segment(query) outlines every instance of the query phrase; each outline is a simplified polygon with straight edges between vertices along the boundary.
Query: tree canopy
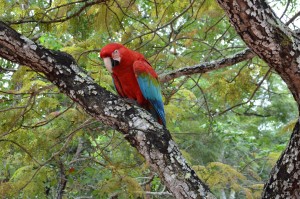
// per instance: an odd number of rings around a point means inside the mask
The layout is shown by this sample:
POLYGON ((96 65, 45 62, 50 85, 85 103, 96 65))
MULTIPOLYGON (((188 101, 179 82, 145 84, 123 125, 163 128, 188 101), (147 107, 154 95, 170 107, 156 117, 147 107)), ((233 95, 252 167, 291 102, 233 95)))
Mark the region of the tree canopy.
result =
MULTIPOLYGON (((100 48, 110 42, 119 42, 144 54, 159 75, 163 92, 167 121, 167 128, 187 162, 217 198, 260 198, 264 184, 268 181, 271 170, 287 144, 291 133, 297 121, 297 102, 282 79, 263 57, 249 49, 231 24, 222 8, 215 0, 166 1, 162 0, 146 1, 110 1, 102 0, 54 1, 29 0, 23 2, 0 0, 1 20, 23 35, 20 38, 27 43, 28 51, 22 51, 25 58, 31 50, 51 49, 48 53, 54 58, 61 59, 61 66, 69 60, 76 62, 80 68, 77 74, 88 81, 89 76, 100 86, 110 92, 116 93, 110 76, 99 57, 100 48)), ((11 51, 11 61, 8 60, 1 45, 0 56, 5 58, 0 59, 0 130, 0 159, 4 163, 0 165, 0 195, 9 198, 60 198, 64 196, 68 198, 172 198, 165 185, 140 153, 132 147, 133 141, 127 143, 125 135, 118 132, 119 127, 114 127, 115 122, 101 122, 86 112, 86 106, 74 102, 76 97, 70 99, 49 81, 49 76, 43 71, 27 67, 32 59, 17 63, 20 55, 11 51)), ((278 18, 292 30, 296 30, 299 7, 296 0, 289 1, 269 1, 268 3, 277 13, 278 18)), ((292 39, 283 35, 282 46, 287 46, 292 39)), ((72 96, 72 90, 67 86, 64 91, 72 96)), ((57 76, 55 80, 57 85, 62 84, 57 76)), ((119 100, 121 105, 129 106, 119 100)), ((189 178, 184 175, 180 178, 189 178)))

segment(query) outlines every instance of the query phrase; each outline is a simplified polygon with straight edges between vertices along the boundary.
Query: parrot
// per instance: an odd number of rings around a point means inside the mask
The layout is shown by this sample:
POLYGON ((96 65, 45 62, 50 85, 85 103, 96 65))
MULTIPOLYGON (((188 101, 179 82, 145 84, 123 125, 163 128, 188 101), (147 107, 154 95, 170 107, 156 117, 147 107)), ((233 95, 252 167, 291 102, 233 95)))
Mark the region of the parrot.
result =
POLYGON ((141 53, 132 50, 119 43, 109 43, 102 48, 100 52, 100 56, 103 60, 104 64, 106 68, 110 73, 112 77, 115 88, 118 94, 123 98, 127 98, 136 102, 143 108, 150 112, 153 117, 161 124, 166 128, 166 123, 164 107, 161 90, 157 74, 150 64, 141 53))

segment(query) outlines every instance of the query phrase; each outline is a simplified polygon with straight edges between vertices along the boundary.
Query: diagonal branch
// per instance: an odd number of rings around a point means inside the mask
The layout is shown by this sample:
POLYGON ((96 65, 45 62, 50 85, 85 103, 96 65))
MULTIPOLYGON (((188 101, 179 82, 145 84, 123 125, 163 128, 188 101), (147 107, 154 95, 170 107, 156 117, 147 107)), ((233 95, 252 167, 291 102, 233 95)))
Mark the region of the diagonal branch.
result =
POLYGON ((89 7, 93 6, 93 5, 106 2, 108 0, 94 0, 90 2, 89 2, 86 0, 79 0, 81 1, 73 2, 72 2, 58 6, 54 8, 52 8, 46 11, 41 19, 34 19, 33 17, 28 19, 28 18, 15 21, 7 22, 10 24, 16 24, 31 23, 36 22, 34 23, 39 23, 48 24, 53 23, 64 22, 70 19, 78 16, 85 10, 89 7), (55 9, 59 10, 62 7, 71 5, 78 3, 84 3, 84 5, 80 7, 78 11, 74 12, 73 14, 67 15, 66 16, 55 19, 52 19, 48 16, 47 17, 47 13, 52 11, 55 9), (50 19, 46 20, 43 18, 47 18, 45 17, 50 18, 50 19))
POLYGON ((253 58, 255 55, 250 49, 247 49, 243 51, 233 55, 233 56, 222 59, 215 61, 209 62, 205 62, 198 65, 182 68, 159 76, 159 79, 162 83, 170 81, 174 79, 182 76, 195 74, 200 73, 206 73, 206 72, 222 68, 233 65, 246 60, 253 58))
POLYGON ((286 25, 288 25, 295 21, 296 18, 300 16, 300 11, 298 12, 286 22, 286 25))
POLYGON ((118 97, 96 84, 77 64, 73 57, 67 53, 52 51, 36 44, 32 41, 16 32, 5 24, 0 21, 0 56, 6 59, 29 67, 33 70, 43 73, 47 79, 57 86, 60 90, 83 108, 86 112, 99 121, 123 133, 128 142, 142 154, 152 170, 156 172, 164 183, 168 190, 176 198, 215 198, 208 188, 197 176, 195 172, 187 163, 176 144, 173 140, 168 130, 164 128, 156 122, 148 112, 139 107, 133 105, 118 97))
POLYGON ((216 113, 215 117, 216 116, 218 116, 222 115, 227 112, 232 110, 237 107, 242 106, 250 102, 253 98, 261 86, 263 82, 264 82, 271 72, 271 69, 269 69, 263 77, 261 81, 259 82, 249 98, 245 101, 232 106, 233 107, 230 107, 220 112, 216 113))
POLYGON ((59 199, 62 199, 64 194, 65 190, 68 180, 65 169, 64 165, 62 161, 58 156, 57 158, 55 158, 59 168, 59 181, 57 189, 57 197, 55 198, 59 199))
POLYGON ((300 48, 299 50, 300 41, 296 34, 292 31, 282 22, 278 18, 268 4, 263 0, 243 0, 239 1, 229 0, 218 0, 219 4, 224 8, 231 23, 235 28, 237 32, 252 51, 258 55, 263 60, 279 74, 288 86, 298 104, 300 104, 300 87, 298 86, 300 81, 299 69, 300 61, 300 48))
MULTIPOLYGON (((284 24, 274 13, 270 6, 263 0, 217 0, 226 13, 231 23, 237 32, 248 46, 262 59, 268 64, 270 68, 275 70, 286 83, 299 107, 300 107, 300 74, 299 70, 300 64, 300 38, 284 24)), ((290 142, 272 170, 269 180, 265 185, 262 198, 298 198, 300 187, 300 162, 299 164, 300 154, 299 150, 300 146, 300 124, 298 120, 291 136, 290 142)))

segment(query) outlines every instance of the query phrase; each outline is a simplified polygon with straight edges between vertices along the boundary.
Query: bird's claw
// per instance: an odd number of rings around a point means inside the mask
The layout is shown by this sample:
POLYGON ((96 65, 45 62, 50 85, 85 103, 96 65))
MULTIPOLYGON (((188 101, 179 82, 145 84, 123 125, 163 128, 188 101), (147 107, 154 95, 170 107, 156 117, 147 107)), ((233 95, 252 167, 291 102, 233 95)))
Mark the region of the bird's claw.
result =
POLYGON ((139 105, 136 100, 128 98, 122 98, 128 103, 134 105, 139 106, 139 105))

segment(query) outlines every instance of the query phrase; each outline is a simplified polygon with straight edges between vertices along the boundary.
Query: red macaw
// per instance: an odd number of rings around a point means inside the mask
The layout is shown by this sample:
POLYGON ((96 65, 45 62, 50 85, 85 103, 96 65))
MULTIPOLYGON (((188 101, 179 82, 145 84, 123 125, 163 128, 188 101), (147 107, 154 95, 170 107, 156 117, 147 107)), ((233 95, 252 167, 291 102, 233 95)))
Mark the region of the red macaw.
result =
POLYGON ((147 110, 157 119, 160 124, 166 125, 165 115, 164 108, 161 91, 159 83, 157 74, 148 62, 143 55, 135 51, 129 49, 122 45, 118 43, 110 43, 102 48, 100 52, 100 56, 104 61, 104 63, 108 71, 111 73, 115 87, 118 93, 122 97, 132 99, 136 101, 141 106, 147 110))

